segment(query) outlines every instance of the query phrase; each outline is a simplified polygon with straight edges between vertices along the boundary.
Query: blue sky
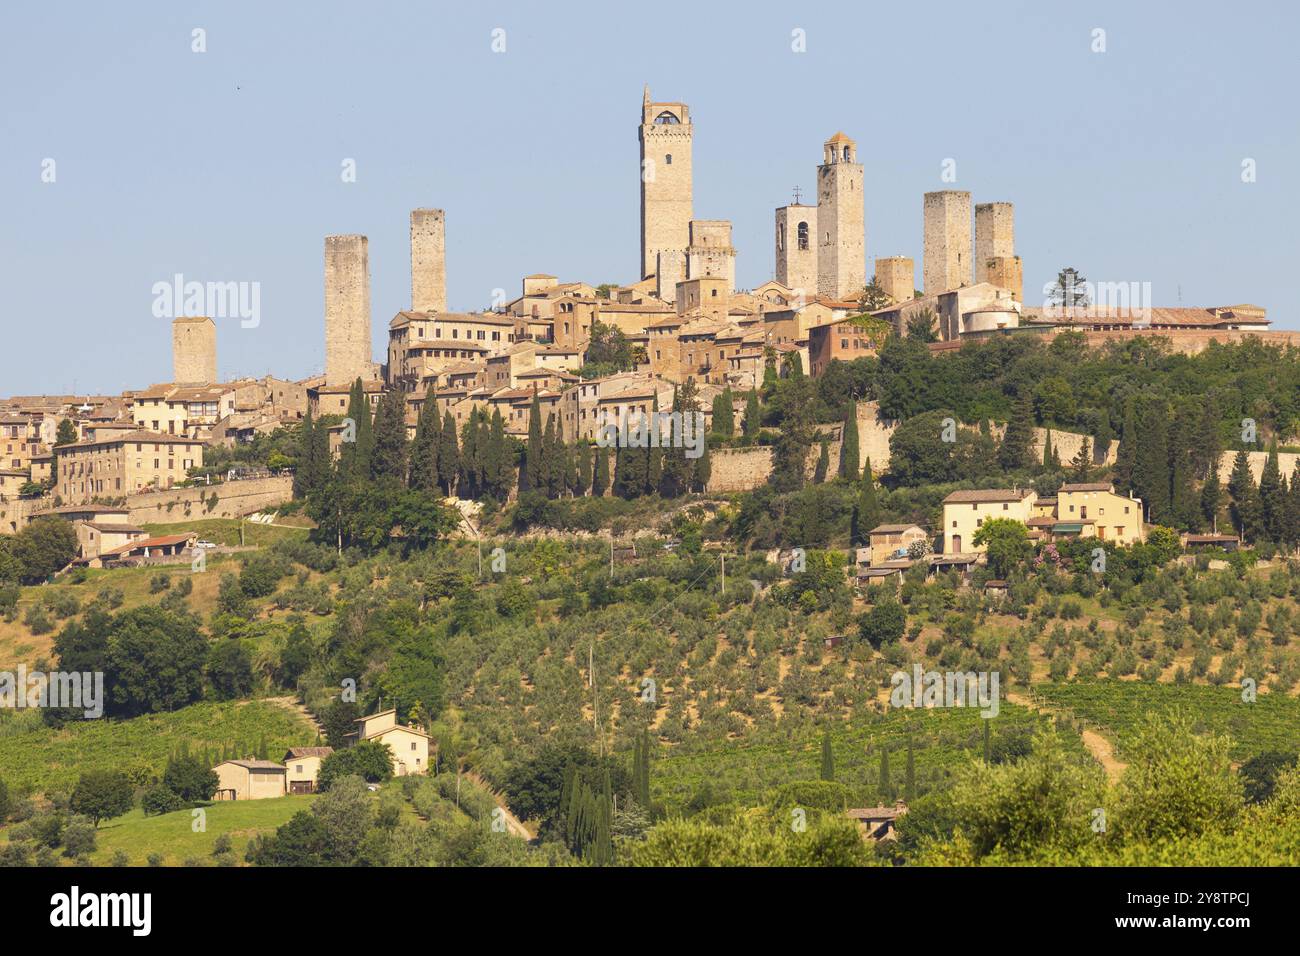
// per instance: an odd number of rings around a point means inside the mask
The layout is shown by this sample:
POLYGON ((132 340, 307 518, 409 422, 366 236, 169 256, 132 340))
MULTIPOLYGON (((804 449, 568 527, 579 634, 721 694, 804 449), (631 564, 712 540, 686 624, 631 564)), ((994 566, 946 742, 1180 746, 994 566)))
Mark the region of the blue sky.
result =
POLYGON ((218 322, 219 374, 303 377, 323 366, 323 236, 337 232, 369 236, 375 354, 382 357, 388 320, 409 304, 408 210, 434 205, 447 210, 449 307, 484 308, 497 287, 515 295, 522 275, 540 271, 595 283, 638 278, 638 120, 644 82, 658 100, 686 100, 694 117, 695 216, 733 220, 739 286, 752 287, 773 275, 772 214, 798 184, 810 197, 822 142, 839 128, 856 139, 866 174, 867 256, 909 254, 920 264, 922 193, 939 188, 970 189, 976 201, 1013 201, 1028 300, 1066 264, 1097 281, 1151 281, 1156 305, 1214 305, 1247 301, 1266 306, 1276 328, 1300 329, 1294 299, 1300 206, 1295 4, 1127 3, 728 4, 660 3, 7 3, 0 11, 0 279, 4 290, 0 393, 114 392, 170 378, 169 323, 152 315, 152 285, 181 273, 188 279, 261 283, 261 325, 218 322), (192 29, 206 30, 207 53, 191 53, 192 29), (1257 182, 1240 181, 1244 158, 1256 160, 1257 182), (341 163, 356 159, 357 182, 341 182, 341 163), (1091 52, 1093 29, 1106 30, 1106 53, 1091 52), (807 53, 791 52, 794 29, 806 31, 807 53), (946 158, 956 159, 957 182, 939 179, 946 158), (56 182, 40 181, 44 159, 55 159, 56 182), (506 53, 490 49, 495 28, 505 29, 506 53))

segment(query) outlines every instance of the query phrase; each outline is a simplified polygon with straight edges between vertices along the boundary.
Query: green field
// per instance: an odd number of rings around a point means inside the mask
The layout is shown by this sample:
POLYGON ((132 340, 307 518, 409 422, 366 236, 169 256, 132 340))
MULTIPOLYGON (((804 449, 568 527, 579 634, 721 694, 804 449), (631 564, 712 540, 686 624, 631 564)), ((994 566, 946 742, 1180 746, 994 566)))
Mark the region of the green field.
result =
MULTIPOLYGON (((183 521, 174 523, 144 524, 144 529, 154 536, 180 533, 188 531, 197 533, 202 540, 208 540, 220 545, 240 546, 240 521, 236 519, 224 519, 210 518, 183 521)), ((265 525, 243 521, 243 545, 262 547, 269 546, 282 539, 306 536, 309 530, 308 526, 296 527, 278 526, 292 522, 297 523, 306 519, 294 518, 276 518, 277 525, 265 525)))
POLYGON ((297 811, 309 808, 315 796, 287 796, 280 798, 214 803, 203 807, 205 829, 199 833, 194 830, 195 818, 192 810, 187 809, 157 816, 148 816, 138 807, 121 817, 102 823, 97 835, 97 850, 90 856, 95 865, 109 865, 116 851, 121 850, 126 853, 131 865, 146 865, 148 856, 153 853, 162 854, 162 865, 179 865, 191 859, 211 861, 213 846, 218 836, 225 834, 230 836, 236 861, 243 866, 246 845, 259 833, 272 831, 287 822, 297 811))
MULTIPOLYGON (((894 710, 882 715, 867 714, 833 726, 831 731, 836 780, 850 787, 862 805, 889 799, 879 791, 881 748, 888 748, 890 780, 898 796, 903 795, 908 734, 913 736, 918 793, 934 787, 959 766, 982 755, 985 719, 973 708, 894 710)), ((790 782, 819 779, 822 734, 815 731, 795 740, 775 733, 733 742, 715 742, 699 749, 686 744, 657 759, 652 773, 653 797, 671 808, 679 808, 707 784, 750 806, 760 804, 777 788, 790 782)), ((990 728, 993 744, 1006 734, 1027 734, 1050 723, 1050 719, 1004 701, 990 728)), ((1064 733, 1065 745, 1082 756, 1086 753, 1077 734, 1064 733)))
POLYGON ((1071 683, 1040 683, 1034 685, 1034 691, 1054 706, 1059 706, 1096 725, 1118 742, 1118 757, 1123 760, 1123 750, 1147 713, 1167 713, 1180 707, 1191 714, 1199 731, 1212 731, 1228 735, 1232 740, 1232 758, 1241 761, 1264 751, 1296 751, 1300 746, 1300 699, 1279 694, 1261 694, 1254 703, 1243 702, 1241 688, 1124 681, 1082 682, 1071 683))
POLYGON ((288 746, 313 744, 317 733, 298 714, 265 700, 245 702, 201 703, 172 712, 119 721, 103 719, 74 722, 60 729, 44 727, 0 734, 0 776, 11 789, 41 791, 74 785, 82 772, 89 770, 122 770, 139 784, 161 774, 171 753, 185 743, 193 753, 209 748, 218 753, 229 744, 249 754, 265 740, 268 755, 277 759, 288 746))

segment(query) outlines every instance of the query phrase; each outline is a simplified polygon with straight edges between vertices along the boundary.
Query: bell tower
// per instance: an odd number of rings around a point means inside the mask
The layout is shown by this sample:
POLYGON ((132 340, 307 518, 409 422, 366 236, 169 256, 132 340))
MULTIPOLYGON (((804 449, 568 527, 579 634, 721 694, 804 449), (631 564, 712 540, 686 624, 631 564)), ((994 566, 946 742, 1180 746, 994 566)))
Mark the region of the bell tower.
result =
POLYGON ((640 161, 641 278, 657 273, 659 253, 685 257, 690 242, 689 224, 693 217, 692 187, 692 151, 693 129, 687 105, 679 102, 651 102, 648 84, 643 93, 642 118, 639 129, 640 161))

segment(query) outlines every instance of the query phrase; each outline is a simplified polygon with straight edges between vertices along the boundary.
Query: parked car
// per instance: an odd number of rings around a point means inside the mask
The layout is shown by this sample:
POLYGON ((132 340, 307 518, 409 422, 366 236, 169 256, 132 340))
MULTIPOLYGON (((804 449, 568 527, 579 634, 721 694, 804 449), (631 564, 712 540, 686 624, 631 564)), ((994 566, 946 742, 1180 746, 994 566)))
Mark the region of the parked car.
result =
POLYGON ((195 545, 197 548, 204 549, 214 549, 219 546, 213 542, 205 540, 198 540, 195 545))

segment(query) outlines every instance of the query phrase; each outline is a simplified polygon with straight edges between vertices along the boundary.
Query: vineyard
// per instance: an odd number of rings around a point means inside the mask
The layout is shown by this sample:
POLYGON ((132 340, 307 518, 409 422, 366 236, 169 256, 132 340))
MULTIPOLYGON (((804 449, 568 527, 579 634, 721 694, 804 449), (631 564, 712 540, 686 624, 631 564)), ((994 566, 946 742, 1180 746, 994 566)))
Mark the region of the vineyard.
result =
POLYGON ((1125 744, 1148 714, 1170 712, 1181 707, 1192 714, 1199 730, 1224 734, 1232 738, 1232 757, 1239 762, 1266 751, 1294 752, 1300 742, 1300 699, 1278 694, 1260 694, 1254 702, 1243 702, 1241 689, 1182 684, 1107 681, 1059 684, 1047 683, 1035 685, 1034 692, 1051 706, 1064 709, 1098 727, 1116 742, 1121 761, 1125 744))
POLYGON ((163 772, 169 755, 183 744, 196 754, 208 748, 218 756, 229 745, 249 755, 261 749, 277 758, 290 746, 313 744, 316 734, 303 719, 283 707, 261 701, 216 703, 199 703, 174 712, 117 721, 104 719, 73 722, 58 730, 41 725, 35 712, 23 712, 0 725, 0 776, 12 789, 41 791, 72 787, 82 773, 92 770, 122 770, 139 786, 163 772), (30 729, 24 723, 31 715, 38 719, 30 729))

